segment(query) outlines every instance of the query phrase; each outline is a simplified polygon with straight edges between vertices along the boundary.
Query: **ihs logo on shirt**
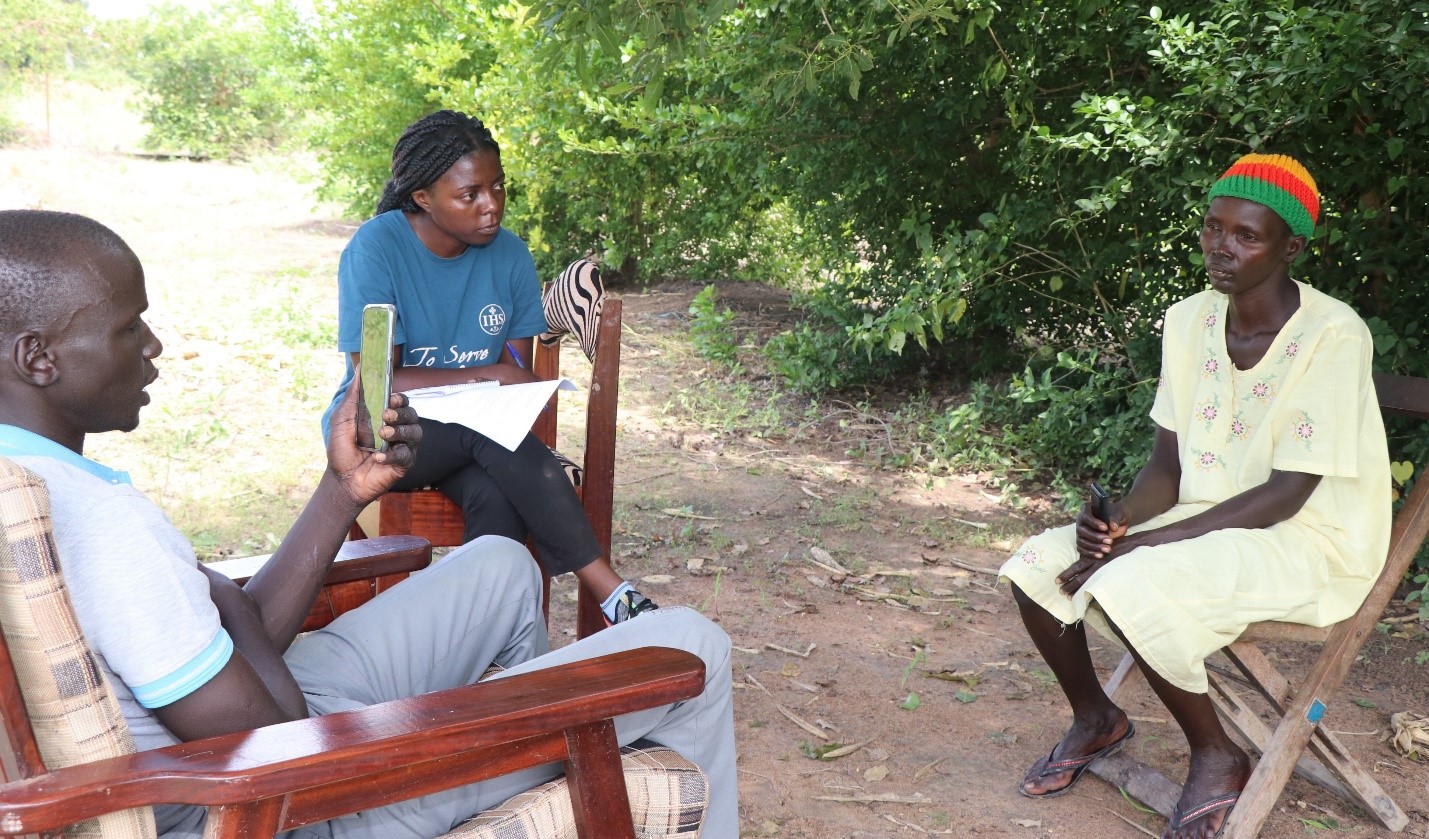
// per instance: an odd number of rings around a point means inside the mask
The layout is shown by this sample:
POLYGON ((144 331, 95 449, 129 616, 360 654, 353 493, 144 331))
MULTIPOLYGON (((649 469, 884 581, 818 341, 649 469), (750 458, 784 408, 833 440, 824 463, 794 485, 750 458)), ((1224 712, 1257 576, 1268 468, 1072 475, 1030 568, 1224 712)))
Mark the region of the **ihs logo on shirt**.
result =
POLYGON ((479 325, 484 332, 491 335, 498 335, 502 332, 506 318, 506 314, 501 306, 494 304, 489 304, 480 311, 478 318, 479 325))

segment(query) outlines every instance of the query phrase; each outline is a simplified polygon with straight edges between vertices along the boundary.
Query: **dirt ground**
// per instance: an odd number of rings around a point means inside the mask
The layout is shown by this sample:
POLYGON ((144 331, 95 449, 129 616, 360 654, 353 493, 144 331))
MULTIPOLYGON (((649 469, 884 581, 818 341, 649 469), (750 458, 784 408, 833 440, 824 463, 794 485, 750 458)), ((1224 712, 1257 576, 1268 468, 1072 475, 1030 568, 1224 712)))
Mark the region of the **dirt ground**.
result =
MULTIPOLYGON (((733 639, 743 836, 756 837, 1006 836, 1110 839, 1158 834, 1164 824, 1094 777, 1056 801, 1025 800, 1013 791, 1024 769, 1053 746, 1069 721, 1059 691, 1022 630, 1010 597, 992 573, 1021 537, 1059 517, 1049 499, 1025 485, 1015 505, 992 474, 938 476, 883 468, 863 452, 902 445, 891 420, 898 394, 875 394, 865 406, 828 397, 811 406, 780 393, 748 349, 744 373, 731 377, 693 354, 687 334, 688 306, 699 285, 679 285, 626 294, 614 555, 618 567, 661 604, 692 604, 719 622, 733 639), (783 404, 785 421, 743 418, 731 409, 741 400, 783 404)), ((184 297, 205 294, 213 271, 247 260, 269 273, 290 258, 313 264, 312 282, 329 290, 336 255, 352 227, 285 195, 294 186, 269 169, 145 161, 88 146, 81 153, 0 150, 0 205, 53 207, 100 215, 135 242, 156 284, 167 271, 190 283, 155 301, 166 352, 163 388, 184 381, 184 365, 222 356, 227 337, 180 332, 171 322, 184 297)), ((1429 836, 1429 767, 1398 756, 1381 738, 1392 711, 1429 712, 1429 666, 1413 663, 1427 642, 1407 620, 1371 637, 1326 722, 1412 817, 1406 836, 1429 836)), ((1324 832, 1351 837, 1389 836, 1355 808, 1297 778, 1281 798, 1263 836, 1292 837, 1324 832)), ((752 284, 720 287, 720 303, 736 312, 736 332, 752 346, 792 321, 784 292, 752 284)), ((1146 694, 1131 711, 1140 731, 1129 750, 1175 777, 1184 773, 1186 743, 1155 700, 1146 694)), ((570 581, 555 589, 555 628, 569 626, 570 581)), ((292 421, 309 436, 291 444, 315 448, 316 409, 292 421)), ((1271 651, 1291 671, 1308 665, 1304 651, 1288 648, 1271 651)), ((1094 652, 1099 665, 1114 666, 1120 652, 1105 642, 1094 652)), ((324 368, 313 388, 317 406, 336 374, 324 368)), ((216 368, 207 379, 188 376, 192 386, 236 380, 216 368)), ((323 290, 310 305, 324 313, 334 311, 323 290)), ((170 498, 189 489, 172 483, 170 498)))

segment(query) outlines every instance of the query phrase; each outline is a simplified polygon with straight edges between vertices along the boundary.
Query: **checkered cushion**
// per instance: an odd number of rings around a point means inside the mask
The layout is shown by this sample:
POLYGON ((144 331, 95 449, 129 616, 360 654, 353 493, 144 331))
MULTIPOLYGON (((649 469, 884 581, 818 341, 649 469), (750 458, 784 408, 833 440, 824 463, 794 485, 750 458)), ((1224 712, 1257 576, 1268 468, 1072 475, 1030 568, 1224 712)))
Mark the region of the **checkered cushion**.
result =
MULTIPOLYGON (((625 778, 638 839, 673 836, 697 839, 708 803, 707 779, 699 768, 668 748, 653 746, 645 749, 625 748, 622 758, 625 778)), ((574 818, 567 781, 563 777, 523 793, 461 825, 441 839, 576 839, 574 818)))
MULTIPOLYGON (((0 457, 0 528, 5 536, 0 542, 0 622, 22 689, 28 713, 45 765, 54 769, 135 752, 134 742, 110 688, 101 674, 77 622, 60 570, 52 532, 48 498, 43 479, 0 457)), ((66 837, 103 837, 109 839, 157 836, 151 809, 143 808, 110 814, 69 828, 66 837)))

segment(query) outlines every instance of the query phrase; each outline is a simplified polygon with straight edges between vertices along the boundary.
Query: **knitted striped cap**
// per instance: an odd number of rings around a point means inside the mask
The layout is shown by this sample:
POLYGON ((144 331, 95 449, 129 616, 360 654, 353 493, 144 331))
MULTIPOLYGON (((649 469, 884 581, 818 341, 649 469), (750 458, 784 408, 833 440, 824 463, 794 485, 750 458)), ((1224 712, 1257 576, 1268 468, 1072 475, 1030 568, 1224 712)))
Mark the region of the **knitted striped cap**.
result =
POLYGON ((1262 204, 1276 213, 1287 223, 1293 234, 1310 238, 1320 211, 1319 193, 1314 180, 1301 164, 1289 156, 1251 153, 1242 157, 1233 164, 1210 189, 1209 199, 1224 196, 1238 198, 1262 204))

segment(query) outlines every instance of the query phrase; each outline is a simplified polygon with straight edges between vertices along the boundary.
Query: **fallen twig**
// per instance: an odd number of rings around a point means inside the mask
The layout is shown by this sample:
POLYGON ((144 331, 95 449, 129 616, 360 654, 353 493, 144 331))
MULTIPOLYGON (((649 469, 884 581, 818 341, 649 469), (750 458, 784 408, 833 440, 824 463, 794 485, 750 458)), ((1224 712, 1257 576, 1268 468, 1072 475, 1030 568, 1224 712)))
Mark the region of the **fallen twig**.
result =
POLYGON ((979 529, 987 529, 990 525, 986 523, 970 521, 955 517, 949 517, 955 522, 979 529))
POLYGON ((959 568, 970 571, 984 574, 995 577, 998 576, 998 570, 994 569, 990 569, 957 560, 949 558, 946 562, 959 568))
POLYGON ((918 804, 926 803, 929 799, 921 794, 916 793, 911 796, 906 796, 890 793, 854 796, 814 796, 815 800, 855 803, 885 803, 918 804))
POLYGON ((1114 813, 1112 814, 1143 834, 1154 837, 1158 837, 1160 835, 1153 832, 1125 817, 1118 813, 1114 813))
POLYGON ((955 829, 951 828, 944 830, 936 830, 925 828, 910 822, 895 817, 890 814, 884 813, 883 818, 898 825, 909 828, 926 835, 949 835, 953 833, 955 829))
POLYGON ((950 756, 944 756, 933 761, 927 764, 916 771, 913 776, 913 780, 918 781, 924 773, 930 771, 938 764, 947 759, 950 756))
POLYGON ((830 740, 829 735, 824 732, 820 729, 802 718, 781 704, 776 702, 775 706, 778 711, 799 727, 812 735, 824 740, 830 740))
POLYGON ((802 658, 807 658, 816 647, 815 643, 811 642, 805 650, 801 652, 770 642, 766 642, 765 647, 802 658))

